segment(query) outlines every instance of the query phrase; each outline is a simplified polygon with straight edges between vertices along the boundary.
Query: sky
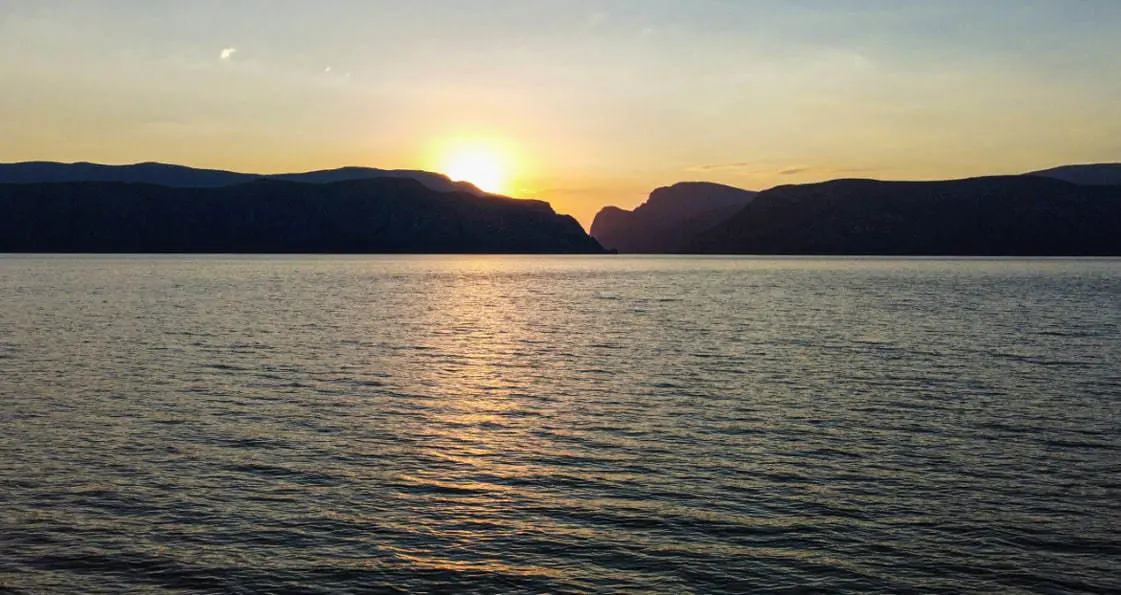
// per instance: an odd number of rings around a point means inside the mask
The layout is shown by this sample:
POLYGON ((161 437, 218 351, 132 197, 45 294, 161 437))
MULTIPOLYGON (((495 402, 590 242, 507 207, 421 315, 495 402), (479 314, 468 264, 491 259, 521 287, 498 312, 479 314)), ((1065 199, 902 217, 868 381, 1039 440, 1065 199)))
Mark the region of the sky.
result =
POLYGON ((751 189, 845 177, 932 179, 1030 171, 1064 163, 1121 162, 1121 0, 316 0, 0 0, 0 162, 39 160, 120 163, 156 161, 260 173, 316 170, 350 165, 446 171, 466 159, 501 171, 505 194, 546 200, 587 225, 604 204, 634 208, 656 187, 686 180, 705 180, 751 189))

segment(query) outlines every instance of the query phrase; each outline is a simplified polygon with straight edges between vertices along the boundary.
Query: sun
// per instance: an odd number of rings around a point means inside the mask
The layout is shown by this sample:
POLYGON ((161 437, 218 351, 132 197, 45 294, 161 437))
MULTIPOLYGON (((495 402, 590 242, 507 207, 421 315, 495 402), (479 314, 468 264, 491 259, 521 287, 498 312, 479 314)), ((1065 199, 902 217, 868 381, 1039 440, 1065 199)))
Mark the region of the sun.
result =
POLYGON ((501 194, 510 192, 508 161, 503 154, 494 148, 481 143, 462 143, 445 150, 440 159, 440 168, 452 181, 465 181, 488 193, 501 194))
POLYGON ((453 158, 449 163, 446 169, 447 176, 454 181, 466 181, 489 193, 501 193, 505 191, 505 177, 503 169, 497 160, 491 156, 483 154, 465 154, 453 158))

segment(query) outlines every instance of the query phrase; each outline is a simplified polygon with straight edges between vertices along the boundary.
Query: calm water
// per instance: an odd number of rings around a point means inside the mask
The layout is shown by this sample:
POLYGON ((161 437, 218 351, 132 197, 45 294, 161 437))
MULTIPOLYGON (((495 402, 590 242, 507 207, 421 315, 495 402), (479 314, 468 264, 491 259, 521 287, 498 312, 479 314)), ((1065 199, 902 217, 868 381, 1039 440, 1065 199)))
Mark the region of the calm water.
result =
POLYGON ((1121 261, 778 259, 567 257, 397 257, 309 258, 4 256, 0 265, 0 589, 19 593, 650 592, 681 593, 1119 592, 1121 584, 1121 261))

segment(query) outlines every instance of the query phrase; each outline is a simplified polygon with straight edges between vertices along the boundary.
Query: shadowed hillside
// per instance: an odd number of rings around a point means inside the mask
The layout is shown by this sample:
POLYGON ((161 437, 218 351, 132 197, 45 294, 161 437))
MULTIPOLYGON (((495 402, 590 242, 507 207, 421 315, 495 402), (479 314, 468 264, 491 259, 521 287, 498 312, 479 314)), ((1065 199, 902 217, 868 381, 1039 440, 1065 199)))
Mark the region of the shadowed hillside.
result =
POLYGON ((1043 177, 1011 176, 932 182, 884 182, 869 180, 840 180, 816 184, 780 187, 760 193, 756 200, 725 222, 700 235, 687 245, 689 250, 702 253, 928 255, 1121 255, 1121 186, 1082 186, 1043 177))
POLYGON ((1032 172, 1026 175, 1041 176, 1061 180, 1080 185, 1121 185, 1121 164, 1089 164, 1087 165, 1070 165, 1032 172))
POLYGON ((591 227, 591 234, 606 248, 625 253, 651 253, 679 251, 696 235, 727 219, 751 201, 757 193, 723 185, 701 182, 685 182, 656 189, 644 203, 632 211, 611 207, 604 208, 597 215, 591 227))
POLYGON ((96 182, 41 184, 0 184, 0 252, 91 252, 368 253, 391 252, 442 253, 598 253, 604 251, 573 218, 556 214, 548 203, 461 192, 438 193, 411 179, 377 178, 322 184, 304 184, 266 180, 214 188, 171 188, 157 185, 96 182))

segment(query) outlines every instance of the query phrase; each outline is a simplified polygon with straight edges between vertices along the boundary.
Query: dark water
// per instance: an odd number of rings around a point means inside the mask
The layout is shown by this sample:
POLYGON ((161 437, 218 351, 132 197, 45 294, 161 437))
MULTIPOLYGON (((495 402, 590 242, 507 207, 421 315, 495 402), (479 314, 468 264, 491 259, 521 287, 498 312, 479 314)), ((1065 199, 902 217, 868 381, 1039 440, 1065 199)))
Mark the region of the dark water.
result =
POLYGON ((647 592, 688 593, 1119 592, 1121 577, 1121 260, 1071 261, 459 257, 280 258, 0 257, 0 591, 23 593, 647 592))

